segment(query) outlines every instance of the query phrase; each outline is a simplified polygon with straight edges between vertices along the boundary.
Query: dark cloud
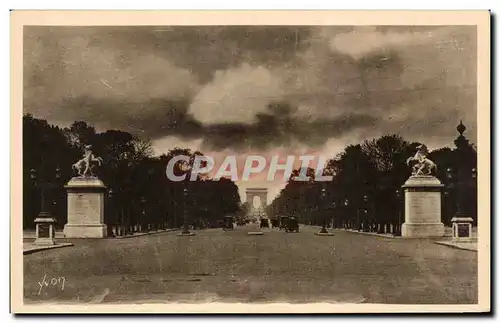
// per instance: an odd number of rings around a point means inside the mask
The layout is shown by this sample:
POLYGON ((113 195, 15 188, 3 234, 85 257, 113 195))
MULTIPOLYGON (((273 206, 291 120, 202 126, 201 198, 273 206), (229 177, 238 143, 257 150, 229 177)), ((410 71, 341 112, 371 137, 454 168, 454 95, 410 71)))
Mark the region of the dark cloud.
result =
POLYGON ((424 142, 451 143, 456 134, 455 126, 461 118, 469 127, 469 138, 475 142, 476 114, 476 31, 474 27, 460 26, 423 27, 414 26, 345 27, 283 26, 207 26, 185 27, 148 26, 144 27, 24 27, 24 110, 49 121, 68 122, 83 120, 105 129, 120 129, 145 135, 153 139, 174 136, 180 140, 201 139, 206 149, 270 149, 275 146, 300 145, 319 147, 332 138, 344 139, 354 135, 367 137, 396 131, 408 139, 424 142))
POLYGON ((59 118, 71 120, 92 120, 98 115, 100 120, 93 120, 106 129, 119 129, 144 136, 154 140, 167 136, 175 136, 189 140, 202 138, 202 144, 205 149, 219 150, 228 148, 244 151, 248 149, 266 150, 278 145, 288 145, 295 142, 313 147, 320 147, 329 139, 334 138, 353 129, 374 124, 375 119, 369 115, 354 114, 344 115, 337 118, 310 120, 294 116, 295 107, 283 102, 272 103, 268 105, 266 113, 261 113, 256 116, 256 122, 251 124, 241 123, 226 123, 205 125, 196 120, 188 112, 189 101, 154 100, 143 103, 131 103, 141 105, 143 109, 131 108, 129 102, 94 101, 90 98, 80 98, 68 101, 59 118), (137 111, 132 115, 114 113, 120 109, 137 111))
POLYGON ((229 148, 243 150, 247 149, 258 150, 267 150, 277 146, 286 146, 297 143, 312 147, 321 147, 328 139, 335 138, 352 130, 370 125, 376 120, 370 115, 348 114, 335 118, 310 120, 298 117, 292 113, 294 108, 286 103, 273 103, 268 106, 268 112, 257 115, 256 122, 252 124, 235 123, 229 124, 216 124, 207 126, 204 130, 205 146, 209 149, 219 150, 229 148))

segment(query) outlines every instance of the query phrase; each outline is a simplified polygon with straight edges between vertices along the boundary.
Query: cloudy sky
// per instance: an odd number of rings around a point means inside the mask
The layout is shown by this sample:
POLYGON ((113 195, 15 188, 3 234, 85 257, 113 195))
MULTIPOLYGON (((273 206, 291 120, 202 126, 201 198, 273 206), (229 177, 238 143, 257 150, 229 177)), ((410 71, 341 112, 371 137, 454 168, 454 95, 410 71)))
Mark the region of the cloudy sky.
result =
MULTIPOLYGON (((153 142, 156 153, 160 154, 175 146, 198 149, 220 162, 227 154, 236 154, 239 160, 252 153, 267 156, 307 153, 333 157, 347 145, 388 133, 398 133, 408 140, 424 142, 431 148, 450 146, 457 134, 455 127, 461 118, 468 127, 467 137, 476 142, 476 29, 472 26, 436 26, 428 27, 402 26, 364 27, 306 26, 136 27, 24 27, 24 110, 55 124, 66 125, 76 120, 88 121, 100 130, 119 129, 149 137, 153 142)), ((283 185, 282 181, 267 183, 264 174, 248 183, 239 183, 240 187, 264 186, 269 188, 272 198, 283 185)))

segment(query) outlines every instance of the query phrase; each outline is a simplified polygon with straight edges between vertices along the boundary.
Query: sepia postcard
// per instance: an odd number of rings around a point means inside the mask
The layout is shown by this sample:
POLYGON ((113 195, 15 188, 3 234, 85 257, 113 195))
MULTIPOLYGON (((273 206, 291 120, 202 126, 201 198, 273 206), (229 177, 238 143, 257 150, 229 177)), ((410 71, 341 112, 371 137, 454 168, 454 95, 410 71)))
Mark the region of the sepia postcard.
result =
POLYGON ((490 197, 490 11, 15 11, 11 11, 11 313, 414 313, 487 312, 491 311, 490 197))

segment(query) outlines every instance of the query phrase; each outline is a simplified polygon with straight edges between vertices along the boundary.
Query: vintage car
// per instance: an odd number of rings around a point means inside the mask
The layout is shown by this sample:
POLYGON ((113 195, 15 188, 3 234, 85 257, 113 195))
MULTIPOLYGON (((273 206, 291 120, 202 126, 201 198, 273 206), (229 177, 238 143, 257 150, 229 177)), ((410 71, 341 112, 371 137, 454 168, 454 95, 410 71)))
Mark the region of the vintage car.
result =
POLYGON ((269 228, 269 219, 265 218, 261 218, 260 221, 260 228, 269 228))
POLYGON ((286 227, 287 221, 289 217, 287 216, 280 216, 279 219, 279 229, 281 230, 286 229, 286 227))
POLYGON ((226 216, 225 215, 224 220, 223 230, 232 230, 234 229, 234 225, 233 224, 234 220, 233 216, 226 216))
POLYGON ((298 220, 294 217, 289 217, 286 222, 286 232, 299 232, 299 227, 298 220))

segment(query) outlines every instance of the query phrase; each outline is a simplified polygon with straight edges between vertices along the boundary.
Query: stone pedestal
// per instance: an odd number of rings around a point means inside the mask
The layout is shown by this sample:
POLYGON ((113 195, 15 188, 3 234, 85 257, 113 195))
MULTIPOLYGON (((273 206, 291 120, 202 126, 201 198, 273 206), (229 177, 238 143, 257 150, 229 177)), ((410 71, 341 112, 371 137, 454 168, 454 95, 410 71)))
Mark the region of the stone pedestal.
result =
POLYGON ((473 219, 469 217, 455 217, 451 219, 452 225, 452 240, 458 242, 468 242, 472 241, 472 227, 473 219))
POLYGON ((35 219, 36 229, 36 239, 34 242, 35 245, 56 245, 55 236, 55 230, 54 225, 56 220, 50 216, 42 216, 35 219))
POLYGON ((64 236, 70 238, 102 238, 107 236, 107 228, 104 222, 104 203, 106 186, 98 178, 92 177, 73 177, 65 187, 67 189, 68 209, 68 221, 64 228, 64 236))
POLYGON ((444 225, 441 221, 441 190, 443 186, 438 179, 433 176, 411 176, 402 187, 405 192, 405 221, 402 226, 402 236, 409 238, 421 238, 442 237, 444 234, 444 225))

